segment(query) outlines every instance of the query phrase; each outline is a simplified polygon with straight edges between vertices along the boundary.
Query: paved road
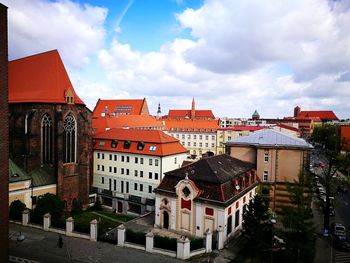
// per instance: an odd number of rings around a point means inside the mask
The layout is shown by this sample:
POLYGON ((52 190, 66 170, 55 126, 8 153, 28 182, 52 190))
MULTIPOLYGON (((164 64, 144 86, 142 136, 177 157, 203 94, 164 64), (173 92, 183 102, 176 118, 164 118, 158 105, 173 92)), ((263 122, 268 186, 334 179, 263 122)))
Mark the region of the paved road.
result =
POLYGON ((142 263, 151 262, 153 263, 162 262, 178 263, 183 261, 160 255, 152 254, 128 248, 120 248, 108 243, 96 242, 63 236, 63 240, 64 244, 62 248, 58 248, 58 234, 41 230, 13 224, 10 224, 10 247, 9 252, 10 256, 13 256, 40 262, 60 263, 63 262, 94 262, 99 263, 118 262, 133 263, 144 262, 142 263), (20 231, 26 238, 24 241, 18 243, 17 238, 20 231))

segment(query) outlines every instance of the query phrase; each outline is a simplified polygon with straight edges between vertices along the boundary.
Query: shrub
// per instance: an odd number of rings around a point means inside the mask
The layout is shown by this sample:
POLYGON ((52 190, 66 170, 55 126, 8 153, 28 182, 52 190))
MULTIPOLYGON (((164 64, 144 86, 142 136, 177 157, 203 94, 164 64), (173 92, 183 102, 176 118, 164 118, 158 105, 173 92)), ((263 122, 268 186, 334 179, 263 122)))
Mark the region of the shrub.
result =
POLYGON ((52 217, 51 220, 51 226, 57 228, 62 229, 66 229, 66 221, 64 217, 56 218, 57 217, 52 217))
POLYGON ((25 209, 26 209, 26 205, 19 200, 14 200, 10 205, 9 214, 9 218, 13 220, 22 220, 22 214, 25 209))
POLYGON ((125 238, 127 242, 139 244, 141 245, 145 245, 146 243, 146 238, 145 233, 141 232, 135 232, 129 229, 127 229, 126 232, 126 238, 125 238))
POLYGON ((194 238, 196 239, 192 239, 190 242, 190 251, 196 250, 204 247, 204 240, 201 238, 194 238))
POLYGON ((160 248, 173 251, 177 251, 177 240, 176 238, 172 238, 155 235, 154 238, 154 247, 160 248))
POLYGON ((75 199, 74 199, 72 203, 72 207, 71 212, 72 215, 80 214, 82 211, 81 203, 75 199))
POLYGON ((102 207, 101 203, 100 198, 97 197, 94 205, 92 208, 94 209, 92 210, 101 211, 103 210, 102 207))
POLYGON ((61 217, 63 214, 64 207, 64 203, 60 200, 58 196, 55 195, 50 193, 46 193, 38 198, 37 204, 33 211, 34 215, 43 217, 46 213, 50 213, 51 216, 57 218, 61 217))

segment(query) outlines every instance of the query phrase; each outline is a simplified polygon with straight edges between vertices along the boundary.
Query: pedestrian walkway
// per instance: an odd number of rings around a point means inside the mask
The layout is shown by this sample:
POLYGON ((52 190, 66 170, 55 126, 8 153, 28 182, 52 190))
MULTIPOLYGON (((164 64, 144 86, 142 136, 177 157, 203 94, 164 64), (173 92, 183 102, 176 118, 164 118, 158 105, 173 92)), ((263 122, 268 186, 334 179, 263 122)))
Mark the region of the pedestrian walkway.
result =
POLYGON ((350 253, 346 252, 335 251, 334 254, 334 263, 349 263, 350 261, 350 253))

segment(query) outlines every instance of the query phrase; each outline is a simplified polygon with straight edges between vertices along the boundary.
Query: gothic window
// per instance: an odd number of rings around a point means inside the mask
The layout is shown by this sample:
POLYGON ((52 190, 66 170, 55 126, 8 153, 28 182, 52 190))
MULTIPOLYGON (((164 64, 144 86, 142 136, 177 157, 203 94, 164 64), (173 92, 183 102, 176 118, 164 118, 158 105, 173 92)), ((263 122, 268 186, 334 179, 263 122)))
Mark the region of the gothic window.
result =
POLYGON ((42 158, 42 163, 45 164, 51 164, 52 162, 52 129, 53 131, 52 124, 52 120, 48 114, 46 114, 42 117, 41 124, 42 144, 41 150, 42 158))
POLYGON ((64 129, 64 162, 67 163, 72 163, 76 161, 75 159, 76 153, 76 122, 74 117, 70 112, 65 118, 63 123, 64 129))

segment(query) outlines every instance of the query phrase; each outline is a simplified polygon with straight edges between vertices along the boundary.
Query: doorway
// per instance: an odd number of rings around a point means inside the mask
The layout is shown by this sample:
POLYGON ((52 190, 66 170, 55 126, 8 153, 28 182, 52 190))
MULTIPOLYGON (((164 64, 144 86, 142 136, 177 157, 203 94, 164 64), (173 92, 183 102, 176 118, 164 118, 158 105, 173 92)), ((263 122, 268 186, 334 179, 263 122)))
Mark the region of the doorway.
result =
POLYGON ((164 228, 168 229, 169 227, 169 216, 168 212, 164 210, 163 213, 163 228, 164 228))

